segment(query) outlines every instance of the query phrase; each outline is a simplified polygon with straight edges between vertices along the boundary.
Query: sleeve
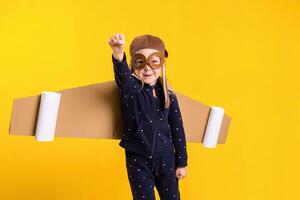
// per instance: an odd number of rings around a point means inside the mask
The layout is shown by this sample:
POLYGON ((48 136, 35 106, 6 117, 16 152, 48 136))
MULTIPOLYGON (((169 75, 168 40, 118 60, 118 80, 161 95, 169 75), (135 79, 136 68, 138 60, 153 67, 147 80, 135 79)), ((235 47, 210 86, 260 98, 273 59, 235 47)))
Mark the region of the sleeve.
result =
POLYGON ((132 75, 130 70, 128 66, 126 53, 124 52, 123 60, 121 61, 119 61, 112 56, 112 58, 114 73, 115 80, 120 90, 120 92, 122 96, 132 94, 130 93, 134 92, 138 91, 139 87, 139 83, 137 79, 132 75))
POLYGON ((174 143, 175 151, 176 167, 182 167, 187 166, 188 154, 187 156, 186 140, 184 127, 180 109, 178 103, 177 98, 175 94, 171 95, 170 96, 171 103, 170 105, 169 120, 168 118, 171 129, 171 133, 173 142, 174 143))

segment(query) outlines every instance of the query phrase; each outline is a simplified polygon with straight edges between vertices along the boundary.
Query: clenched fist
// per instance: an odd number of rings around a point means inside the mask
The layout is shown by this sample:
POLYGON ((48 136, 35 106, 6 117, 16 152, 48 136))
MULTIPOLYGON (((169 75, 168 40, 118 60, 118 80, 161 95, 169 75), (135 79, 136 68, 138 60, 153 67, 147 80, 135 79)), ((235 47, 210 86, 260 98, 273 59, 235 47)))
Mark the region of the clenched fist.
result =
POLYGON ((109 41, 109 45, 111 46, 113 53, 114 58, 120 61, 124 60, 123 59, 124 54, 123 50, 125 46, 125 35, 120 33, 116 33, 118 34, 115 34, 111 37, 109 41))
POLYGON ((186 177, 187 175, 187 171, 186 167, 178 167, 176 170, 176 176, 178 179, 182 179, 186 177))

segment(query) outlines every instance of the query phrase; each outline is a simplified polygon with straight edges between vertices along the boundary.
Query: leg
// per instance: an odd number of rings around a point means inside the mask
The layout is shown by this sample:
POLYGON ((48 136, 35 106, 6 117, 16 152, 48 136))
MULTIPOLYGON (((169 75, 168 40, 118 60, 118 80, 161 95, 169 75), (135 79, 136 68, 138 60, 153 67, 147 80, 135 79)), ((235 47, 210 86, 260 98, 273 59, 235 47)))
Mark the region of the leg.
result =
POLYGON ((155 200, 154 185, 154 178, 149 167, 149 164, 147 160, 141 156, 129 152, 125 152, 126 154, 126 164, 127 172, 133 198, 135 200, 155 200))
POLYGON ((178 178, 176 177, 175 160, 175 156, 174 151, 167 156, 166 157, 162 157, 159 164, 160 166, 158 175, 155 181, 156 187, 160 196, 161 200, 180 200, 180 196, 178 178))

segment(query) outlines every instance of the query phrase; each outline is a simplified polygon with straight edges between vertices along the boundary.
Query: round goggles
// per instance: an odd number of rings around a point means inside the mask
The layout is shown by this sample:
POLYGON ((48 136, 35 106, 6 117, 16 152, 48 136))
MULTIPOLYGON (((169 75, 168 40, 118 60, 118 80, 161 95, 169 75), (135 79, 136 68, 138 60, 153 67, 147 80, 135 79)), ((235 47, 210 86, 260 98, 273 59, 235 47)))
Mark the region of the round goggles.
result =
POLYGON ((155 68, 160 68, 163 66, 165 59, 165 57, 163 53, 161 52, 153 52, 146 58, 143 54, 139 53, 136 54, 132 57, 131 62, 131 67, 134 69, 140 70, 143 69, 148 63, 150 67, 155 68))

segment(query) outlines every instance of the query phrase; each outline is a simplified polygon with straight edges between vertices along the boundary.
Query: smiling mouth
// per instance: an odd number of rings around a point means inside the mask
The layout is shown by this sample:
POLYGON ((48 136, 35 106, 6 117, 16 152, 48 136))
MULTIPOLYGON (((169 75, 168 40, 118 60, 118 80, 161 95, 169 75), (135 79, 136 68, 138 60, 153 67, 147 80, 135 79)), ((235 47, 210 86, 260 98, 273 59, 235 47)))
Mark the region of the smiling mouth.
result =
POLYGON ((151 75, 153 74, 149 75, 144 74, 143 76, 148 77, 153 76, 151 75))

